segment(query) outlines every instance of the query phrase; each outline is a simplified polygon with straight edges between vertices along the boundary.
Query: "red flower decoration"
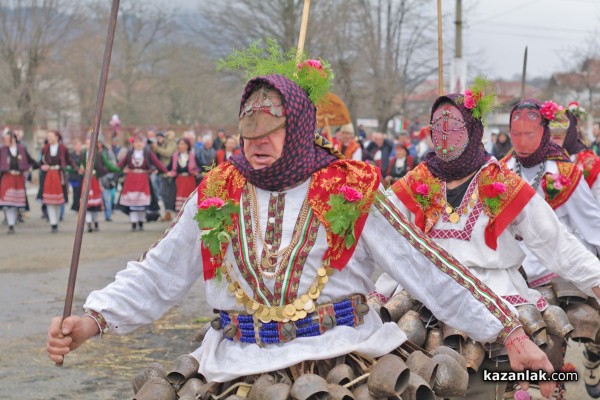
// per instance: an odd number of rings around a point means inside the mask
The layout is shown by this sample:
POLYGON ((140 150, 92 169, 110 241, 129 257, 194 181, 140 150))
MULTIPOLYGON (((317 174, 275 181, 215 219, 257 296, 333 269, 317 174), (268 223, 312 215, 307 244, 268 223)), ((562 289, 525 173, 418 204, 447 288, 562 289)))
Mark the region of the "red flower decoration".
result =
POLYGON ((541 115, 546 119, 552 121, 556 120, 556 113, 562 108, 552 101, 547 101, 545 102, 544 102, 540 110, 541 115))
POLYGON ((297 65, 298 70, 299 70, 305 67, 309 67, 314 68, 320 71, 323 70, 323 66, 319 60, 311 59, 310 59, 297 65))
POLYGON ((213 206, 217 208, 223 207, 222 206, 226 203, 222 199, 215 197, 211 198, 206 199, 199 204, 198 208, 201 209, 208 209, 208 208, 213 206))
POLYGON ((343 185, 339 190, 341 194, 343 194, 344 197, 346 201, 353 202, 361 200, 363 197, 363 195, 355 189, 352 188, 347 185, 343 185))
POLYGON ((476 102, 473 96, 471 96, 465 95, 464 102, 464 106, 468 109, 472 109, 476 106, 476 102))
POLYGON ((428 185, 423 183, 421 183, 417 185, 415 189, 415 192, 423 196, 427 196, 429 194, 429 190, 430 190, 428 185))

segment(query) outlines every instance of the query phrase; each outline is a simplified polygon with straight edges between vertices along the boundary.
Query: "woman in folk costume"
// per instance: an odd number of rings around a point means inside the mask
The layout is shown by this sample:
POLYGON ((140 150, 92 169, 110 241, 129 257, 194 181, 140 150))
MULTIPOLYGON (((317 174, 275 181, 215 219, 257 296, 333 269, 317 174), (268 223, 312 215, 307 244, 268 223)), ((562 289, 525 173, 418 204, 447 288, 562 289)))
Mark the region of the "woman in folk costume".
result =
MULTIPOLYGON (((495 102, 488 83, 478 78, 473 89, 461 94, 452 94, 440 97, 434 102, 431 113, 431 133, 434 149, 417 167, 388 190, 389 199, 428 236, 462 262, 470 271, 522 314, 529 313, 543 321, 539 311, 546 317, 547 302, 538 292, 529 288, 519 269, 525 256, 516 237, 520 238, 530 251, 547 261, 551 270, 573 281, 588 294, 600 297, 600 262, 587 251, 560 223, 549 206, 520 178, 485 151, 482 145, 483 126, 482 120, 495 102), (563 247, 564 252, 553 251, 563 247)), ((479 375, 471 375, 467 399, 495 399, 499 392, 502 399, 503 390, 498 390, 497 382, 484 384, 480 370, 479 375)), ((396 287, 389 284, 389 276, 383 275, 377 283, 378 289, 388 287, 388 297, 396 287)), ((493 360, 487 359, 483 364, 488 371, 499 367, 493 360)), ((548 345, 547 339, 540 335, 532 338, 540 346, 548 345)), ((524 317, 521 321, 527 333, 531 324, 524 317)), ((552 313, 558 313, 567 320, 561 309, 552 309, 552 313)), ((453 328, 462 330, 462 325, 452 325, 453 328)))
POLYGON ((338 152, 342 154, 345 158, 358 161, 362 161, 363 157, 363 151, 360 143, 356 140, 354 128, 351 122, 347 124, 343 125, 339 128, 339 139, 335 147, 338 152))
MULTIPOLYGON (((120 173, 121 169, 115 165, 109 160, 108 156, 104 150, 104 143, 98 139, 97 146, 98 149, 96 155, 88 199, 86 218, 88 232, 99 231, 99 216, 104 208, 104 204, 102 194, 103 189, 99 179, 111 172, 116 173, 120 173)), ((82 153, 80 169, 85 170, 87 162, 87 150, 82 153)))
POLYGON ((570 159, 583 171, 583 177, 590 188, 596 200, 600 203, 600 179, 598 179, 600 172, 600 157, 582 143, 579 137, 577 126, 577 122, 585 111, 575 102, 571 102, 560 120, 550 122, 551 141, 564 148, 570 156, 570 159))
POLYGON ((47 135, 47 144, 42 148, 41 157, 40 189, 38 193, 38 198, 46 206, 49 222, 53 233, 57 233, 60 214, 61 206, 68 202, 68 181, 66 173, 67 167, 82 172, 72 160, 67 148, 62 142, 62 137, 59 132, 53 131, 49 131, 47 135))
POLYGON ((229 160, 234 156, 240 153, 236 139, 232 136, 225 138, 223 148, 217 151, 215 156, 216 158, 216 164, 219 165, 229 160))
POLYGON ((118 167, 125 173, 125 178, 120 197, 119 203, 121 210, 128 214, 131 224, 131 231, 143 230, 143 225, 146 218, 146 213, 148 209, 158 209, 157 200, 150 183, 150 174, 157 170, 162 173, 168 173, 167 168, 160 161, 155 154, 146 147, 144 138, 140 135, 135 135, 133 143, 133 147, 122 160, 118 163, 118 167))
POLYGON ((192 149, 190 139, 186 138, 180 138, 177 145, 178 150, 173 155, 170 163, 168 167, 169 171, 168 175, 172 177, 176 177, 175 181, 176 187, 175 211, 180 211, 183 205, 189 196, 196 188, 196 177, 200 171, 196 163, 195 153, 192 149))
MULTIPOLYGON (((71 316, 64 321, 54 318, 49 329, 48 354, 55 362, 90 337, 102 332, 125 333, 157 318, 177 302, 198 278, 204 283, 209 305, 219 312, 199 347, 193 354, 194 365, 208 382, 229 382, 242 378, 251 383, 260 374, 271 374, 260 381, 271 385, 276 378, 289 392, 289 382, 295 382, 291 390, 324 394, 330 390, 323 379, 307 373, 310 369, 325 376, 337 360, 345 361, 361 373, 373 363, 372 379, 392 371, 391 395, 399 395, 404 386, 396 383, 402 364, 396 356, 388 355, 407 339, 396 323, 385 323, 366 305, 365 297, 372 289, 371 273, 378 264, 450 324, 462 324, 477 340, 506 343, 514 368, 552 369, 546 357, 524 334, 515 316, 500 299, 453 258, 414 228, 383 196, 376 196, 381 181, 373 166, 351 160, 340 160, 321 145, 323 139, 315 135, 315 104, 326 91, 332 75, 327 65, 314 59, 297 65, 295 53, 290 55, 282 74, 251 78, 242 96, 239 114, 243 153, 209 172, 162 240, 139 262, 131 262, 107 288, 91 293, 84 306, 89 317, 71 316)), ((154 389, 167 381, 151 380, 138 393, 154 389)), ((373 380, 369 387, 383 391, 373 380)), ((257 57, 256 64, 271 61, 257 57)), ((222 386, 214 385, 217 394, 222 386)))
POLYGON ((3 147, 0 148, 0 206, 4 211, 8 226, 8 233, 13 234, 19 210, 28 211, 29 209, 27 200, 24 174, 33 169, 39 168, 39 164, 31 157, 24 146, 17 143, 17 137, 15 133, 11 131, 6 131, 3 136, 3 147))

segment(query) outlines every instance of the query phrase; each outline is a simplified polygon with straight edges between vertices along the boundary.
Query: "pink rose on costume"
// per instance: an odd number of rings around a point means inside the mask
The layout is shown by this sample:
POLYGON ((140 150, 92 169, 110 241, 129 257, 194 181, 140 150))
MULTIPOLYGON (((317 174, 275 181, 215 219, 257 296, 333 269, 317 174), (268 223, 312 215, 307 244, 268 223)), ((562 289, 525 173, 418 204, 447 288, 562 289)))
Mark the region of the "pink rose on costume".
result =
POLYGON ((309 67, 314 68, 318 70, 323 70, 323 67, 320 61, 319 60, 311 59, 312 60, 308 60, 302 63, 297 64, 297 67, 299 70, 303 68, 304 67, 309 67))
POLYGON ((473 109, 475 106, 475 100, 472 96, 466 95, 465 94, 464 102, 464 106, 468 109, 473 109))
POLYGON ((470 89, 466 89, 464 93, 466 95, 464 96, 472 97, 473 95, 472 91, 470 89))
POLYGON ((492 184, 493 187, 498 194, 502 194, 502 193, 506 192, 506 187, 503 183, 499 182, 496 182, 492 184))
POLYGON ((225 203, 222 199, 215 197, 214 198, 210 198, 206 199, 199 204, 199 208, 202 209, 207 209, 214 206, 214 207, 218 208, 222 207, 225 203))
POLYGON ((551 101, 548 101, 544 102, 540 110, 540 112, 544 118, 548 119, 546 120, 554 121, 556 117, 556 112, 560 110, 560 107, 555 103, 551 101))
POLYGON ((571 182, 569 178, 563 175, 559 175, 557 179, 557 180, 563 187, 566 186, 570 185, 571 182))
POLYGON ((514 395, 514 400, 531 400, 531 397, 529 393, 523 390, 520 389, 516 391, 514 395))
POLYGON ((556 174, 551 177, 554 179, 553 185, 555 189, 560 190, 563 188, 563 185, 560 179, 560 176, 557 176, 556 174))
POLYGON ((343 185, 340 189, 340 193, 342 193, 346 201, 353 202, 361 200, 363 197, 363 195, 355 189, 352 188, 347 185, 343 185))
POLYGON ((419 184, 416 188, 415 190, 417 194, 419 194, 423 196, 427 196, 429 193, 429 186, 426 184, 419 184))

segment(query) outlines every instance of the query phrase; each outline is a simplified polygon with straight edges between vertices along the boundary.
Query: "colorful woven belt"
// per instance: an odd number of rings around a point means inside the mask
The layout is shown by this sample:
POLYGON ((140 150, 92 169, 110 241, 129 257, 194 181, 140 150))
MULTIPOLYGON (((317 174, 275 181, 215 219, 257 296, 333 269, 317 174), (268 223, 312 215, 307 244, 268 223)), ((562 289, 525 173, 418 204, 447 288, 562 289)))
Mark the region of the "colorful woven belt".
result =
POLYGON ((364 323, 363 318, 369 310, 364 294, 356 294, 337 302, 317 306, 315 311, 309 314, 304 318, 296 321, 278 322, 273 321, 266 323, 261 322, 256 316, 244 313, 229 313, 225 311, 220 311, 219 316, 214 319, 211 325, 214 329, 222 329, 224 337, 228 340, 249 343, 267 344, 274 343, 284 343, 292 340, 297 337, 303 337, 318 336, 338 325, 343 326, 355 327, 364 323))

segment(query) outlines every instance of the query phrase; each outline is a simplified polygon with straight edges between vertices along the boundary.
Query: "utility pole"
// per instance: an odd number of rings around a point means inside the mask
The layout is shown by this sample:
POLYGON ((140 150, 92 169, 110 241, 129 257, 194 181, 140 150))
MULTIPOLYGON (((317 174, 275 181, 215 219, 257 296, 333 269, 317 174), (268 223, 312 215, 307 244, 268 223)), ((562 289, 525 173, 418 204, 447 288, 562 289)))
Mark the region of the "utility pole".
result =
POLYGON ((463 59, 462 44, 462 0, 456 0, 455 17, 455 55, 452 61, 451 76, 449 88, 451 93, 453 92, 462 93, 466 89, 467 69, 467 64, 465 59, 463 59))

